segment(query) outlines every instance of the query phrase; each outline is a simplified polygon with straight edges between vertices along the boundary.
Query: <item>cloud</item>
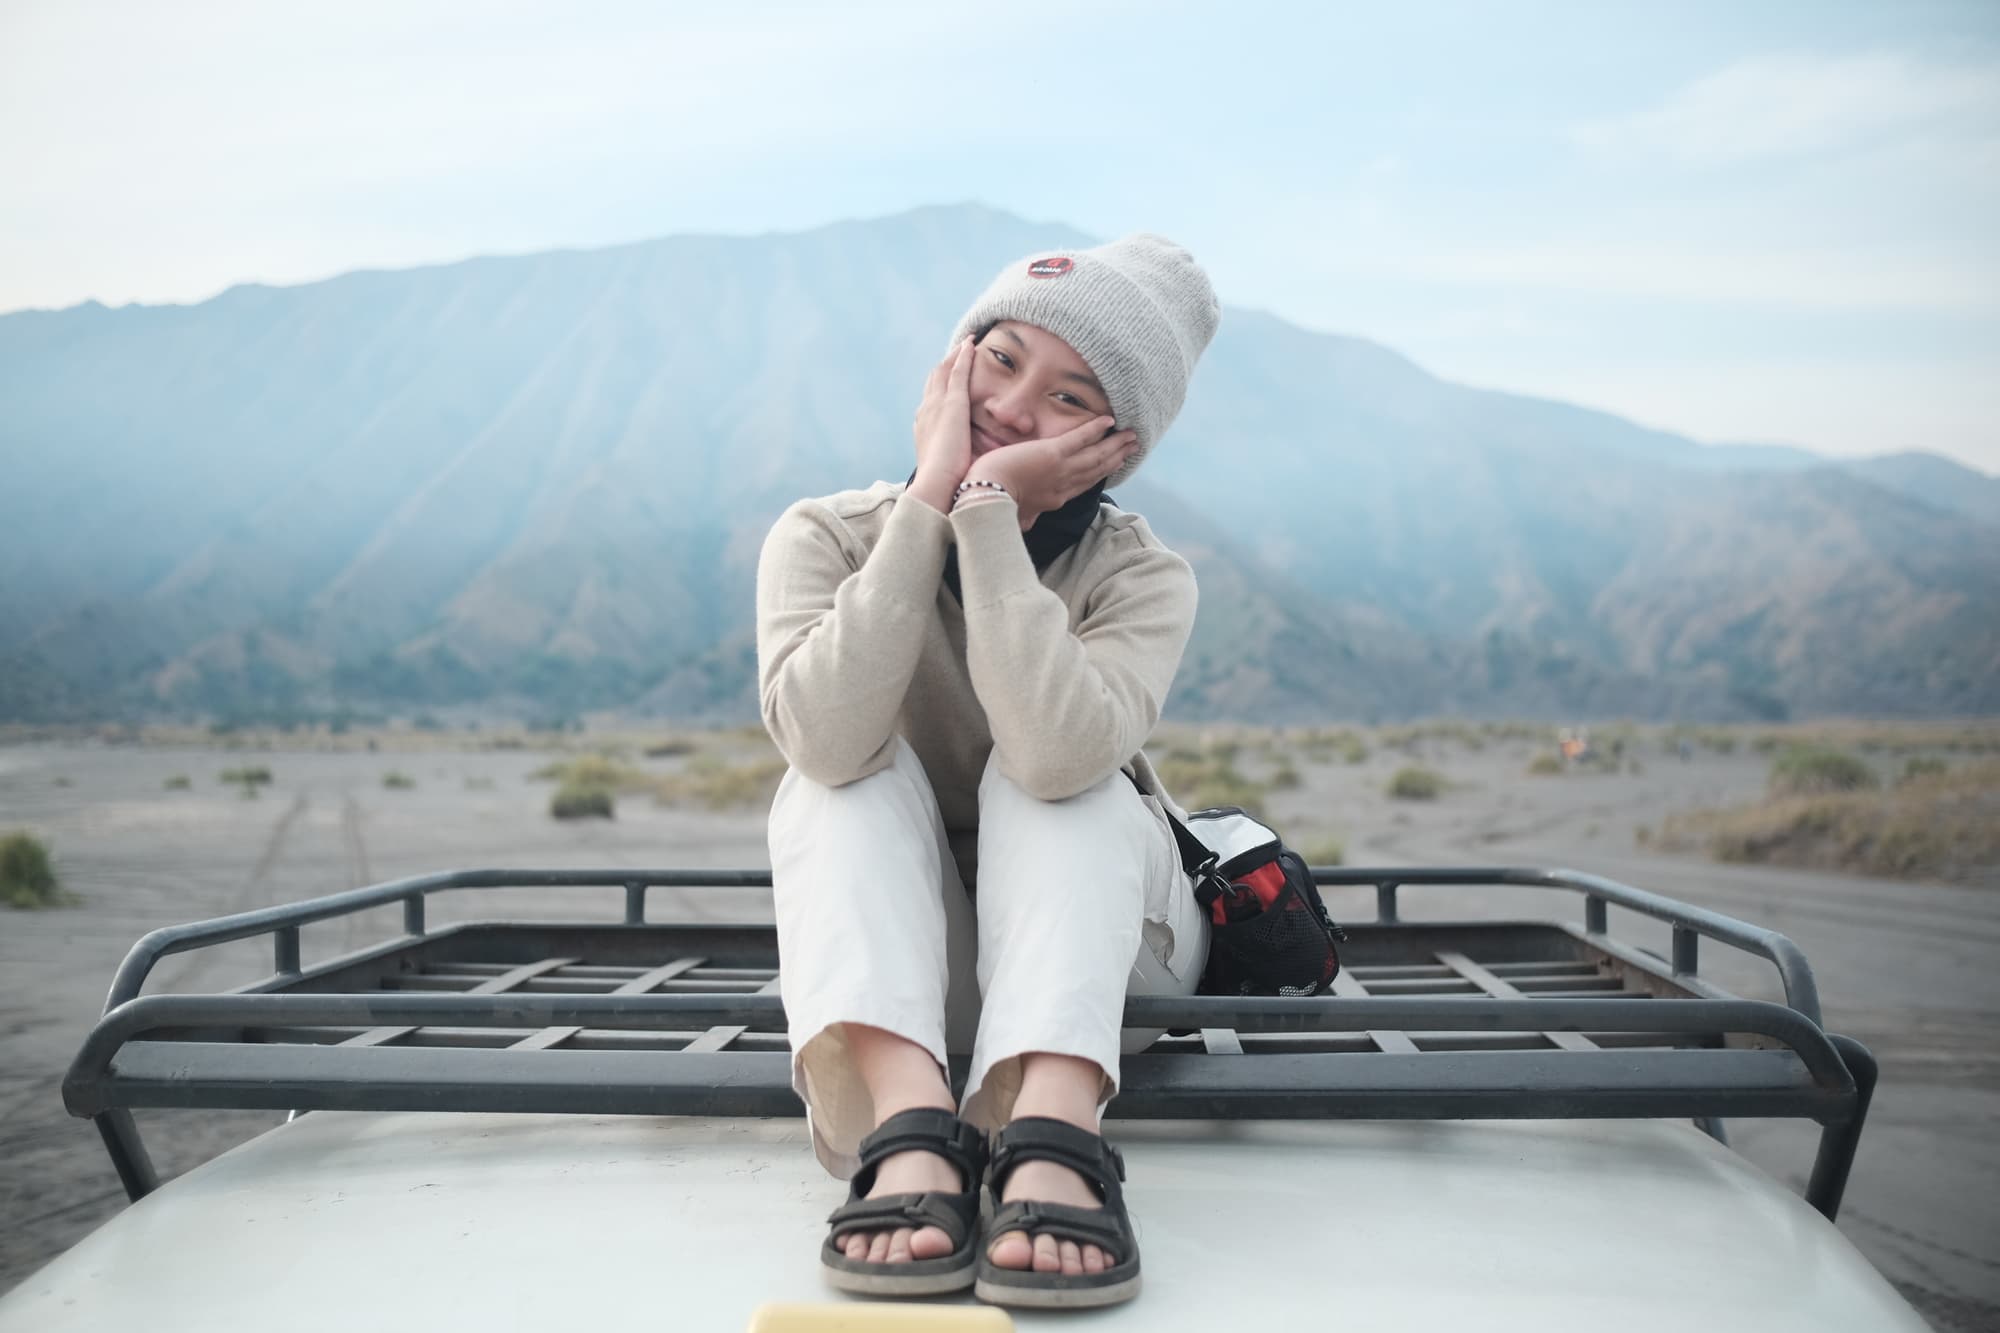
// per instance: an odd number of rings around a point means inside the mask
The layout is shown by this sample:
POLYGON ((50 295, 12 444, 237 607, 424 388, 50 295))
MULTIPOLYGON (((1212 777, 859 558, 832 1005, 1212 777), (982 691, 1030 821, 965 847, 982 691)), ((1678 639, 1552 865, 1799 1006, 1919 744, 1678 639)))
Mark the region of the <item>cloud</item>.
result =
POLYGON ((1727 165, 1762 158, 1834 151, 1917 134, 1990 134, 2000 122, 2000 63, 1946 65, 1893 54, 1833 58, 1796 54, 1745 60, 1692 82, 1649 111, 1577 125, 1570 133, 1572 141, 1591 149, 1666 157, 1693 165, 1727 165))

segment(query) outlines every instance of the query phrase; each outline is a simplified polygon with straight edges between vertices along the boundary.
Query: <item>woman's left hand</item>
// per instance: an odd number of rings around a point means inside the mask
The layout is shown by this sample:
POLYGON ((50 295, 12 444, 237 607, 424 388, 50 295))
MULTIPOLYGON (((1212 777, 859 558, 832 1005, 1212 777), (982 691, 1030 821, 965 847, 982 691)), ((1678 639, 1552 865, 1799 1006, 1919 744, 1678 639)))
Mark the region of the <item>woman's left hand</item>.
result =
POLYGON ((1024 531, 1043 513, 1053 511, 1122 467, 1136 447, 1136 432, 1107 430, 1115 423, 1109 416, 1099 416, 1056 437, 1022 442, 989 451, 975 460, 965 480, 988 480, 1003 486, 1019 508, 1024 531))

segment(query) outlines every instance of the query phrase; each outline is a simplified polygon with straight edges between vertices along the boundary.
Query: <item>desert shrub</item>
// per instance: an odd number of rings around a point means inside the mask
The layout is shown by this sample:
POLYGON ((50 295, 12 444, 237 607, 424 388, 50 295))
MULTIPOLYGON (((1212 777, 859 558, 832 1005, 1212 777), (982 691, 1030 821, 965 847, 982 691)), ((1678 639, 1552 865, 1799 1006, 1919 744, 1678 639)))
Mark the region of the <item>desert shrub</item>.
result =
POLYGON ((1925 778, 1943 775, 1948 771, 1949 765, 1943 759, 1932 757, 1911 757, 1906 763, 1900 779, 1900 783, 1908 783, 1925 778))
POLYGON ((393 770, 383 775, 382 786, 387 789, 394 790, 406 790, 413 789, 416 785, 415 779, 399 771, 393 770))
POLYGON ((184 774, 171 775, 163 781, 164 790, 189 790, 192 784, 189 776, 184 774))
POLYGON ((1339 866, 1345 864, 1345 849, 1343 841, 1335 836, 1328 835, 1319 837, 1298 847, 1298 852, 1308 866, 1339 866))
POLYGON ((1635 827, 1634 832, 1634 842, 1641 847, 1649 846, 1653 842, 1654 832, 1650 825, 1642 824, 1635 827))
POLYGON ((1297 770, 1287 761, 1280 761, 1267 780, 1269 787, 1275 790, 1294 789, 1301 785, 1301 778, 1297 770))
POLYGON ((1366 761, 1369 756, 1369 749, 1359 736, 1350 733, 1340 742, 1341 756, 1348 765, 1357 765, 1366 761))
POLYGON ((258 786, 270 784, 273 780, 272 773, 268 767, 262 765, 241 767, 224 770, 219 776, 219 781, 226 785, 231 784, 238 784, 249 790, 258 786))
POLYGON ((0 901, 15 909, 34 909, 60 905, 72 899, 61 888, 46 847, 37 837, 23 830, 0 837, 0 901))
POLYGON ((678 738, 673 738, 650 743, 644 746, 641 753, 647 758, 668 758, 685 756, 694 752, 696 747, 692 741, 678 738))
POLYGON ((484 776, 466 776, 463 781, 464 789, 468 791, 485 791, 494 789, 494 783, 492 778, 484 776))
POLYGON ((615 800, 613 792, 606 787, 585 785, 566 781, 558 786, 551 797, 550 814, 557 819, 573 819, 594 817, 614 818, 615 800))
POLYGON ((1543 753, 1537 755, 1527 767, 1526 773, 1531 776, 1543 776, 1560 775, 1564 770, 1563 761, 1559 755, 1543 753))
POLYGON ((1386 789, 1390 798, 1402 800, 1431 800, 1437 798, 1446 784, 1444 776, 1434 770, 1419 766, 1408 766, 1396 771, 1386 789))
POLYGON ((1769 790, 1774 795, 1806 795, 1872 789, 1879 785, 1876 775, 1865 761, 1844 751, 1820 746, 1794 745, 1781 752, 1773 762, 1769 780, 1769 790))

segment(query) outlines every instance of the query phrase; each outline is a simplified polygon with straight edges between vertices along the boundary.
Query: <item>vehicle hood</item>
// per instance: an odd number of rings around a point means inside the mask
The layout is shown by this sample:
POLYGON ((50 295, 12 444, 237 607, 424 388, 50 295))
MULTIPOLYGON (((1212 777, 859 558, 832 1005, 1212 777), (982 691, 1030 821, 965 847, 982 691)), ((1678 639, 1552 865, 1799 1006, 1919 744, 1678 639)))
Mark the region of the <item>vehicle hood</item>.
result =
MULTIPOLYGON (((742 1331, 760 1303, 847 1300, 822 1285, 816 1264, 825 1216, 846 1194, 814 1161, 802 1120, 314 1112, 236 1148, 139 1201, 0 1300, 0 1331, 16 1333, 144 1327, 149 1333, 248 1328, 297 1330, 614 1327, 742 1331)), ((1340 1327, 1371 1330, 1477 1328, 1483 1333, 1603 1326, 1623 1332, 1927 1327, 1841 1234, 1790 1192, 1683 1122, 1345 1122, 1113 1122, 1142 1248, 1145 1288, 1134 1304, 1087 1319, 1092 1330, 1340 1327)), ((1078 1328, 1076 1316, 1016 1314, 1018 1327, 1078 1328)))

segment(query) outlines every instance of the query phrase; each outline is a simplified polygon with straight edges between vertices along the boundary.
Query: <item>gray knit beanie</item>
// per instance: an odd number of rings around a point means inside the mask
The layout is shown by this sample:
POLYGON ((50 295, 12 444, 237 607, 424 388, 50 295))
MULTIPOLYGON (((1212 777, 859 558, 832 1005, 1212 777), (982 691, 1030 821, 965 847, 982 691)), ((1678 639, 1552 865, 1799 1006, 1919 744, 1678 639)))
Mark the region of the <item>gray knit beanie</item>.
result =
POLYGON ((1216 331, 1221 311, 1209 279, 1187 250, 1156 234, 1136 233, 1091 249, 1044 251, 1006 267, 957 324, 950 343, 1009 319, 1051 331, 1076 350, 1105 389, 1117 427, 1137 432, 1137 451, 1108 481, 1119 484, 1135 471, 1181 408, 1194 365, 1216 331))

